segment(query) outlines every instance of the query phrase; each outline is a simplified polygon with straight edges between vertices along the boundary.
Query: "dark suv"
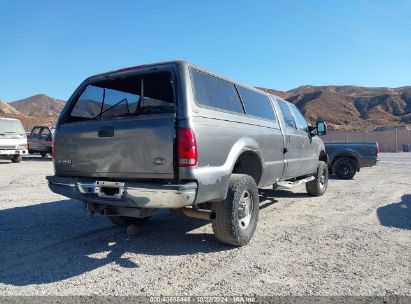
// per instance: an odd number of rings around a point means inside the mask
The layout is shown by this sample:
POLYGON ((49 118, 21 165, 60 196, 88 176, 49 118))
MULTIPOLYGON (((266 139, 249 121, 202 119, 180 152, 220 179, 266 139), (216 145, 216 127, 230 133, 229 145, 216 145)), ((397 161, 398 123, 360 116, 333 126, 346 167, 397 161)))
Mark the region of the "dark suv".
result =
POLYGON ((28 152, 31 154, 40 154, 43 158, 47 157, 47 154, 52 154, 52 143, 54 128, 47 126, 34 126, 28 138, 28 152))

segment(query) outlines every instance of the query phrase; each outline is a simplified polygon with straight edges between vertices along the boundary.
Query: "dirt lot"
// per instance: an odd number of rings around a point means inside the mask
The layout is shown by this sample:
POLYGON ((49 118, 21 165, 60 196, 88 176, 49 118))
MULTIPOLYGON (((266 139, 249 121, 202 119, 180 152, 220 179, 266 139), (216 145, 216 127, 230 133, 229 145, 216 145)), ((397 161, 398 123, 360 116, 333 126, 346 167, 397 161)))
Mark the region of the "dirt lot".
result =
POLYGON ((82 211, 82 203, 50 193, 44 177, 53 173, 51 161, 28 157, 19 165, 0 160, 0 295, 91 295, 100 294, 127 295, 347 295, 385 295, 392 294, 411 295, 411 153, 405 154, 382 154, 380 166, 362 170, 352 181, 330 180, 329 189, 325 196, 318 198, 307 197, 304 186, 291 191, 263 191, 267 199, 263 203, 256 235, 248 246, 234 249, 216 242, 209 224, 205 222, 176 216, 164 211, 155 215, 140 235, 130 237, 99 214, 92 218, 82 211))

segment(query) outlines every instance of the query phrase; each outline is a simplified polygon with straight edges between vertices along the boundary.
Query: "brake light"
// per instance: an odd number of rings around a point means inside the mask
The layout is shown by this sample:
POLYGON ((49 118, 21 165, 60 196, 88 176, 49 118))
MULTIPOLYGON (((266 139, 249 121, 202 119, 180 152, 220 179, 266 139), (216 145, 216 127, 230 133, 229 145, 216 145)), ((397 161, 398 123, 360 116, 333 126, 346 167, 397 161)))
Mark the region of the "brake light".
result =
POLYGON ((136 65, 138 66, 133 66, 122 68, 121 68, 115 71, 125 71, 135 69, 142 68, 146 66, 144 65, 136 65))
POLYGON ((197 165, 198 161, 197 145, 195 135, 191 129, 187 128, 179 128, 178 131, 177 143, 178 149, 178 165, 182 167, 189 167, 197 165))
POLYGON ((378 142, 376 144, 376 156, 378 156, 380 151, 380 150, 378 142))

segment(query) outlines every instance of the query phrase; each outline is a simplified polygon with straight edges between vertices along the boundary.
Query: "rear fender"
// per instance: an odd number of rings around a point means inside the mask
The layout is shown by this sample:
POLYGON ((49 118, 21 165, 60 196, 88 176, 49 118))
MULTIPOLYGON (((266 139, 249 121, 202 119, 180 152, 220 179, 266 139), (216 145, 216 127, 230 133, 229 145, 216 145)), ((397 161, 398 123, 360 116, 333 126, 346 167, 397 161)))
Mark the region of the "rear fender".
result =
POLYGON ((195 203, 200 203, 210 201, 219 201, 225 199, 228 190, 229 180, 234 168, 236 162, 242 153, 247 152, 254 152, 260 159, 262 168, 261 168, 264 173, 264 162, 260 152, 258 144, 252 138, 241 138, 233 145, 228 155, 224 164, 220 166, 211 166, 197 167, 192 169, 192 174, 198 182, 198 194, 195 203))

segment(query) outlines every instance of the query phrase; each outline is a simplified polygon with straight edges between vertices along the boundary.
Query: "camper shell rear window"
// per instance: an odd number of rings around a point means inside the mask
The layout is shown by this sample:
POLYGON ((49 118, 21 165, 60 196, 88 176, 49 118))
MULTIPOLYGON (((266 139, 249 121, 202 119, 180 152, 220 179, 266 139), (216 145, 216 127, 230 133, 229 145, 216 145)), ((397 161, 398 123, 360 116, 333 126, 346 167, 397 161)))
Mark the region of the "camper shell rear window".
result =
POLYGON ((80 94, 76 97, 70 110, 64 121, 69 122, 107 119, 115 119, 141 115, 148 115, 164 113, 174 113, 176 109, 175 97, 173 83, 172 73, 168 71, 161 71, 144 74, 128 75, 98 80, 87 84, 80 94))

